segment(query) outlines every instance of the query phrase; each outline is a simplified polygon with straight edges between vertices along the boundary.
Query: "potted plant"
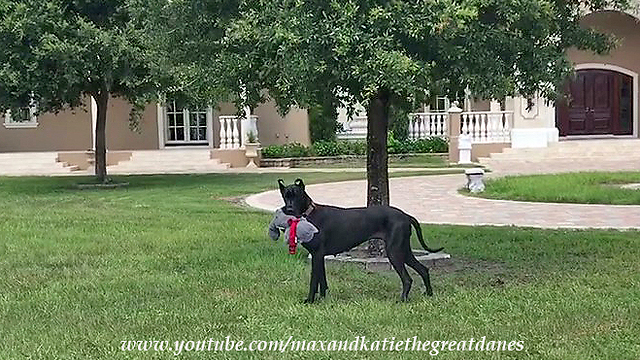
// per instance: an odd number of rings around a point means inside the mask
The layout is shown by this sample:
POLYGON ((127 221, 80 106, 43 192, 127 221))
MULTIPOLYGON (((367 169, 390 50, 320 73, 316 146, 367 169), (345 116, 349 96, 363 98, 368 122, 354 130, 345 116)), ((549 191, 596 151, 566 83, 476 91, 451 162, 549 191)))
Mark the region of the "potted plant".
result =
POLYGON ((258 151, 260 144, 257 137, 256 133, 253 131, 248 131, 246 135, 246 141, 244 145, 245 147, 245 155, 249 160, 247 167, 252 168, 258 167, 254 161, 258 156, 258 151))

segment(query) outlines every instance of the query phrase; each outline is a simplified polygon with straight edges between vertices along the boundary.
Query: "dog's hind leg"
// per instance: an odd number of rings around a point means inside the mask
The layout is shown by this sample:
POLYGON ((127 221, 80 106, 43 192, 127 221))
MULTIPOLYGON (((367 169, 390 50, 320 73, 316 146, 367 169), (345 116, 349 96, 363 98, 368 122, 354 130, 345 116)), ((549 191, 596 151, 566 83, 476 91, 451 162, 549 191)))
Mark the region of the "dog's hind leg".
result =
POLYGON ((425 287, 426 291, 426 295, 431 296, 433 295, 428 268, 418 261, 410 250, 407 256, 406 264, 412 268, 422 277, 425 287))
POLYGON ((405 266, 405 255, 401 245, 403 245, 397 241, 401 240, 397 235, 399 235, 396 231, 396 238, 391 241, 387 242, 388 245, 386 249, 389 260, 391 264, 394 268, 398 274, 402 282, 403 289, 401 295, 401 301, 408 301, 408 294, 411 288, 412 282, 413 281, 407 270, 405 266))

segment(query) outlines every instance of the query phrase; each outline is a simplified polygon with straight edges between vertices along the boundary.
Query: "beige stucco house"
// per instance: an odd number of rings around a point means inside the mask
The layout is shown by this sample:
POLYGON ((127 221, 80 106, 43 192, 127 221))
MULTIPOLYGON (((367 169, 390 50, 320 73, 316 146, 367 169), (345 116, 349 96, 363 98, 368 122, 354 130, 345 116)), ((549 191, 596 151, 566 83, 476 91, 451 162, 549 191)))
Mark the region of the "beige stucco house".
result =
MULTIPOLYGON (((173 102, 147 105, 137 130, 131 130, 129 124, 130 105, 124 99, 110 99, 107 115, 107 132, 108 166, 114 166, 132 160, 132 155, 152 150, 159 151, 147 158, 163 158, 163 150, 172 155, 171 161, 181 161, 174 155, 181 154, 189 160, 195 155, 209 154, 210 158, 228 166, 238 167, 247 165, 248 161, 244 154, 248 131, 258 135, 261 145, 280 144, 295 142, 310 144, 307 111, 293 109, 285 117, 279 115, 273 103, 262 104, 251 111, 245 109, 245 116, 237 118, 235 106, 227 103, 205 109, 189 109, 177 108, 173 102), (185 148, 192 151, 174 152, 185 148)), ((80 169, 91 168, 92 150, 95 144, 96 103, 90 98, 86 98, 84 107, 61 112, 57 114, 49 113, 36 115, 36 111, 27 109, 15 116, 10 113, 4 115, 0 129, 0 153, 28 152, 33 153, 57 153, 60 161, 80 169)))

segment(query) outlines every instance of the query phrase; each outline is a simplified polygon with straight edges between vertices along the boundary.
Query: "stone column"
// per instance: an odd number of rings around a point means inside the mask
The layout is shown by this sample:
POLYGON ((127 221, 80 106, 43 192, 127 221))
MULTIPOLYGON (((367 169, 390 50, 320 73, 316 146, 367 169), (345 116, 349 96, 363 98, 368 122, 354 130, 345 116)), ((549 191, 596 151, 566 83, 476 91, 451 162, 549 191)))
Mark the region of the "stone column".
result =
POLYGON ((461 116, 462 110, 458 106, 458 102, 454 102, 448 112, 449 123, 448 126, 449 148, 449 163, 457 163, 459 160, 459 140, 461 125, 461 116))
MULTIPOLYGON (((243 117, 240 123, 240 144, 242 148, 248 141, 248 135, 251 131, 255 137, 257 143, 259 138, 258 134, 257 123, 257 118, 251 114, 252 110, 248 105, 243 108, 243 117)), ((246 91, 243 90, 241 95, 243 100, 246 100, 246 91)))
POLYGON ((512 148, 542 148, 546 147, 551 143, 558 141, 558 130, 555 125, 555 105, 547 102, 544 98, 534 97, 530 103, 525 97, 508 98, 508 110, 514 111, 514 119, 513 128, 511 132, 512 148))

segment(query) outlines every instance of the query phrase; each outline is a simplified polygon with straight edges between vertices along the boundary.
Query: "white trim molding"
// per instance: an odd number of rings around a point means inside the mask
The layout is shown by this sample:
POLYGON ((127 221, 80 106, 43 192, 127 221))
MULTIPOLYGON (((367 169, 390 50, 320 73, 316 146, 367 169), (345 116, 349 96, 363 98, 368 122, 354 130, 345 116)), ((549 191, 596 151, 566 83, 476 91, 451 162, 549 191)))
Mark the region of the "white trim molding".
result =
POLYGON ((96 146, 96 138, 97 116, 97 104, 96 99, 92 96, 90 96, 90 103, 91 125, 91 130, 92 146, 92 150, 94 150, 95 152, 96 146))
POLYGON ((207 126, 207 134, 208 144, 209 148, 214 148, 214 122, 213 124, 214 114, 213 107, 208 105, 207 110, 206 116, 207 126))
POLYGON ((631 70, 615 65, 604 63, 583 63, 574 65, 576 71, 581 70, 606 70, 618 72, 632 77, 633 81, 633 113, 632 117, 633 129, 633 137, 638 137, 640 122, 639 116, 640 110, 639 74, 631 70))
POLYGON ((595 11, 591 11, 584 6, 582 6, 582 16, 584 16, 595 13, 605 11, 611 11, 625 14, 630 16, 640 21, 640 1, 636 0, 631 0, 631 3, 629 7, 623 10, 620 10, 613 7, 607 7, 601 10, 595 11))
POLYGON ((164 111, 165 107, 162 102, 158 101, 156 104, 157 126, 158 136, 158 149, 165 149, 165 124, 164 117, 165 119, 164 111))

